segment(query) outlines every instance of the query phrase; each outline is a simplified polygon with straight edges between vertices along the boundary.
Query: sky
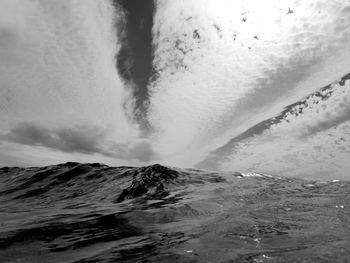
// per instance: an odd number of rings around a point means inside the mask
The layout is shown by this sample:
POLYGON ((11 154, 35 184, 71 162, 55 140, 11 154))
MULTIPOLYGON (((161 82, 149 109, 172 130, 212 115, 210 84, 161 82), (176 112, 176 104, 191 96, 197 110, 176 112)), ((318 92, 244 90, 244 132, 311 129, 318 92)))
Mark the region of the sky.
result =
POLYGON ((68 161, 89 162, 101 162, 111 165, 144 165, 155 163, 181 167, 195 167, 218 170, 253 171, 291 176, 319 178, 346 178, 349 167, 347 160, 350 153, 350 80, 344 78, 350 71, 350 2, 342 0, 284 0, 236 0, 100 0, 0 0, 0 166, 29 166, 46 165, 68 161))

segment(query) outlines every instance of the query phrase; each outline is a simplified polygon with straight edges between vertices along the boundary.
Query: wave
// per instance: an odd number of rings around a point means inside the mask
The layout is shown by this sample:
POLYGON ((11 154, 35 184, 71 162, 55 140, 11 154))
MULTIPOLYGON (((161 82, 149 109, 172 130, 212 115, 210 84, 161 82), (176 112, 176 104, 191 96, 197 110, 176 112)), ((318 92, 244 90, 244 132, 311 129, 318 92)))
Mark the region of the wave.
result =
POLYGON ((210 259, 218 259, 222 262, 246 262, 268 258, 278 262, 322 259, 331 262, 341 262, 348 257, 349 213, 350 204, 348 198, 350 182, 334 181, 325 182, 277 177, 255 173, 220 173, 202 170, 167 167, 158 164, 144 167, 111 167, 98 163, 91 164, 65 163, 58 165, 25 168, 5 167, 0 169, 0 258, 2 262, 13 262, 19 260, 30 262, 126 262, 144 261, 151 262, 187 261, 200 262, 210 259))

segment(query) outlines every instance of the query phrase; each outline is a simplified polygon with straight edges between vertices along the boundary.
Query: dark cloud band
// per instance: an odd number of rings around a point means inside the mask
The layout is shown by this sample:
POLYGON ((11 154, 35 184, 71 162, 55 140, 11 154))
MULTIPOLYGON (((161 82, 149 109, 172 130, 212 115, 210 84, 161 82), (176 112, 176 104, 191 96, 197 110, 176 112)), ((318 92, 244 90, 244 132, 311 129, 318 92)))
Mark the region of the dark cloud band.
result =
POLYGON ((149 99, 148 85, 152 72, 153 55, 152 40, 152 32, 154 8, 155 8, 153 0, 113 0, 119 10, 120 8, 124 15, 124 21, 120 21, 118 28, 119 30, 119 39, 121 39, 121 47, 117 56, 117 68, 121 77, 123 78, 129 88, 131 88, 133 93, 135 102, 134 111, 137 119, 141 124, 146 125, 146 120, 145 116, 147 111, 147 107, 149 99))

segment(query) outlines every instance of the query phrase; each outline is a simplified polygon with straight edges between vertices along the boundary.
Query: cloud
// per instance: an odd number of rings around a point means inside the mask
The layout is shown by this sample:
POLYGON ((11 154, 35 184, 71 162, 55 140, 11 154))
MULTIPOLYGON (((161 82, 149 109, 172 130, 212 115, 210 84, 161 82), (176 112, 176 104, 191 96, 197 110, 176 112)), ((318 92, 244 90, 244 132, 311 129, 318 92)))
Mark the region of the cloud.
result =
POLYGON ((282 112, 253 126, 240 134, 232 138, 228 143, 212 152, 202 161, 195 166, 208 169, 219 169, 220 163, 224 163, 228 156, 236 154, 235 149, 239 147, 242 143, 254 145, 254 139, 266 136, 266 134, 272 134, 278 137, 284 134, 291 138, 302 141, 309 137, 315 136, 316 134, 332 128, 336 128, 343 123, 350 120, 350 100, 348 99, 350 94, 350 74, 348 74, 341 79, 321 88, 317 91, 290 105, 284 108, 282 112))
POLYGON ((260 129, 256 126, 239 136, 233 139, 230 143, 214 152, 206 161, 198 165, 205 168, 209 164, 222 170, 238 170, 242 171, 249 170, 295 177, 305 177, 329 180, 330 178, 337 179, 348 179, 349 164, 348 159, 350 151, 350 74, 339 81, 327 86, 298 102, 288 106, 283 113, 262 123, 260 129))
MULTIPOLYGON (((119 20, 115 17, 119 14, 109 1, 97 1, 91 0, 77 1, 71 0, 59 1, 0 0, 0 120, 0 131, 7 131, 12 124, 25 121, 37 123, 45 123, 46 127, 79 125, 87 123, 99 123, 103 126, 113 126, 117 131, 121 142, 136 137, 139 131, 137 125, 127 118, 133 113, 127 108, 123 108, 123 103, 130 95, 117 72, 115 59, 120 43, 115 25, 119 20)), ((69 136, 62 133, 62 137, 69 136)))
POLYGON ((349 54, 350 24, 348 3, 338 0, 331 3, 325 0, 301 1, 292 0, 259 2, 255 0, 229 1, 208 1, 199 7, 197 0, 180 1, 158 0, 154 25, 155 59, 155 68, 160 76, 150 86, 151 93, 149 117, 155 131, 153 138, 157 149, 169 163, 182 166, 190 166, 204 159, 207 153, 219 147, 261 121, 277 114, 287 105, 301 99, 323 85, 327 84, 349 72, 349 54), (288 7, 293 9, 294 13, 288 14, 288 7))
POLYGON ((67 153, 100 154, 109 157, 125 160, 134 160, 142 162, 148 162, 157 157, 147 140, 141 139, 136 139, 133 143, 123 144, 118 144, 113 141, 110 136, 110 131, 94 126, 89 126, 83 125, 70 128, 47 129, 43 126, 33 123, 19 123, 7 133, 0 136, 0 140, 11 142, 23 145, 47 147, 59 151, 67 153))
MULTIPOLYGON (((133 99, 133 112, 137 120, 142 124, 146 124, 147 120, 145 117, 148 103, 148 84, 149 80, 152 75, 152 64, 153 60, 152 39, 153 14, 154 10, 154 0, 148 0, 136 1, 132 0, 115 0, 114 2, 119 12, 124 14, 123 19, 120 23, 119 30, 118 30, 121 47, 117 56, 117 68, 121 77, 123 78, 126 86, 132 91, 133 99)), ((144 125, 145 129, 148 125, 144 125)))
POLYGON ((0 136, 0 139, 26 145, 47 147, 59 150, 64 152, 95 153, 103 153, 98 144, 101 138, 105 137, 106 132, 96 128, 82 126, 74 128, 63 128, 55 130, 50 130, 37 124, 31 123, 20 123, 7 134, 0 136))

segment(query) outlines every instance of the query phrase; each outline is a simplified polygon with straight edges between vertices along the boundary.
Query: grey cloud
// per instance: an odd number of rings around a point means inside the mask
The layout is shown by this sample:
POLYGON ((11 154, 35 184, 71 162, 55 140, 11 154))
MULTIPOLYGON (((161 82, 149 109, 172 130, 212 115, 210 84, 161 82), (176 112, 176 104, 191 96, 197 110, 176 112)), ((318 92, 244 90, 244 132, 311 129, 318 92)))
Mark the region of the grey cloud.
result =
POLYGON ((328 118, 326 118, 320 121, 313 125, 308 125, 306 126, 307 130, 307 133, 303 134, 303 137, 310 136, 308 135, 313 135, 319 132, 335 127, 341 124, 350 120, 350 108, 348 104, 347 107, 337 116, 333 116, 329 114, 328 113, 328 118))
POLYGON ((88 153, 86 154, 100 152, 98 144, 99 138, 104 136, 105 132, 97 129, 98 128, 90 128, 83 126, 72 128, 63 128, 55 130, 50 130, 37 124, 29 123, 21 123, 16 126, 7 134, 0 136, 0 139, 21 144, 35 146, 42 146, 59 150, 64 152, 73 153, 71 152, 88 153))
POLYGON ((70 128, 48 129, 40 125, 33 123, 19 123, 6 134, 0 136, 0 140, 17 143, 23 145, 47 147, 53 149, 68 153, 99 154, 109 157, 130 160, 137 160, 143 162, 148 162, 156 158, 156 155, 152 149, 151 145, 145 140, 140 140, 131 145, 122 145, 108 141, 108 131, 94 126, 78 126, 70 128))

